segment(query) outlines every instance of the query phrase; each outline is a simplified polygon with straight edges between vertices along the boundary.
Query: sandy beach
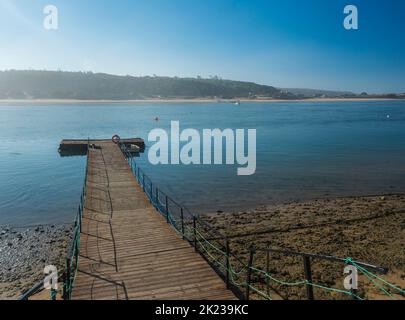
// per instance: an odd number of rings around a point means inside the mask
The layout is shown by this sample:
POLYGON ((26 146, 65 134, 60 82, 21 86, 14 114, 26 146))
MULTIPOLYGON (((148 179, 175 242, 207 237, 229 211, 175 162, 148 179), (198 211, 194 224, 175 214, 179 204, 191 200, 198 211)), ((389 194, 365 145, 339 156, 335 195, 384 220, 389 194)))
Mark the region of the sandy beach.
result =
MULTIPOLYGON (((389 273, 383 278, 403 288, 405 284, 405 195, 389 195, 387 196, 358 197, 318 200, 314 201, 265 206, 250 211, 208 214, 206 219, 231 239, 231 251, 242 259, 246 259, 247 248, 276 248, 311 253, 337 256, 343 258, 350 257, 359 261, 389 268, 389 273)), ((272 256, 270 269, 275 277, 287 281, 296 281, 303 278, 302 259, 272 256)), ((343 277, 343 266, 330 263, 314 263, 313 270, 315 281, 342 289, 343 277)), ((385 299, 388 297, 363 277, 360 277, 360 294, 367 299, 385 299)), ((279 286, 275 285, 284 299, 305 299, 305 288, 279 286)), ((348 297, 316 289, 315 293, 316 299, 344 299, 348 297)), ((264 268, 266 257, 258 254, 256 264, 264 268)), ((404 295, 394 297, 403 299, 404 295)))

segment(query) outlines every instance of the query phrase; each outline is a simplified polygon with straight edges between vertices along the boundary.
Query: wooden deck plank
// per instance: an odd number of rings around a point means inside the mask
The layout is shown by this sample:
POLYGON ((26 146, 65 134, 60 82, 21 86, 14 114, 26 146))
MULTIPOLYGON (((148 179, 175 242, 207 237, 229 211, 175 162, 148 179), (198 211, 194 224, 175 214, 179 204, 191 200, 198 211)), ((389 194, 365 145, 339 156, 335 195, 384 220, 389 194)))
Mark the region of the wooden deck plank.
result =
POLYGON ((109 141, 94 141, 100 148, 89 150, 89 165, 87 177, 87 194, 82 226, 80 249, 79 267, 73 291, 73 299, 85 300, 94 299, 104 300, 117 299, 159 299, 176 300, 199 299, 207 300, 214 299, 235 299, 234 294, 228 290, 222 280, 199 254, 194 251, 167 223, 165 219, 155 210, 136 181, 123 155, 118 146, 109 141))

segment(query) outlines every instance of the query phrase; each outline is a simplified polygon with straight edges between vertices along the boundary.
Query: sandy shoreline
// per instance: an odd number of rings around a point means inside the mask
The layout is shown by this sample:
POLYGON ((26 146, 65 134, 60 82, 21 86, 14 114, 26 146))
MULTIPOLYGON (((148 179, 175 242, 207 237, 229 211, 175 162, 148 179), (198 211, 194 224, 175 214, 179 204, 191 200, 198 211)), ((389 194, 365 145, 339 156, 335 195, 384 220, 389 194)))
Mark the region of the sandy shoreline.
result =
POLYGON ((149 104, 153 104, 190 103, 194 103, 198 104, 205 103, 234 103, 238 100, 242 103, 296 103, 309 102, 313 103, 322 102, 361 102, 384 101, 405 101, 405 99, 373 98, 319 98, 315 99, 301 99, 293 100, 271 99, 225 99, 221 100, 215 99, 156 99, 134 100, 83 100, 61 99, 23 99, 19 100, 15 99, 9 100, 0 100, 0 106, 5 105, 27 105, 50 104, 72 105, 79 104, 140 104, 144 103, 149 104))

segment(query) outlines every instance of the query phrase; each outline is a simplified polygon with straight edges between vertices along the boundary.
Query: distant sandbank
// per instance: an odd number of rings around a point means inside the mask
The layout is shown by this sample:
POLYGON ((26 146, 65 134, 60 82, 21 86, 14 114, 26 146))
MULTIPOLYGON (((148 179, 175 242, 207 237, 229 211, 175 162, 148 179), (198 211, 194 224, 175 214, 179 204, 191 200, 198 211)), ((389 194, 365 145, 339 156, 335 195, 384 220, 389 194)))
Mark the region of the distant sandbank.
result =
POLYGON ((405 99, 375 98, 322 98, 300 99, 293 100, 279 99, 211 99, 197 98, 195 99, 155 99, 133 100, 86 100, 64 99, 0 99, 0 105, 10 105, 30 104, 34 105, 43 104, 114 104, 121 104, 148 103, 152 104, 167 103, 233 103, 239 101, 242 103, 296 103, 309 102, 313 103, 322 102, 357 102, 380 101, 405 101, 405 99))

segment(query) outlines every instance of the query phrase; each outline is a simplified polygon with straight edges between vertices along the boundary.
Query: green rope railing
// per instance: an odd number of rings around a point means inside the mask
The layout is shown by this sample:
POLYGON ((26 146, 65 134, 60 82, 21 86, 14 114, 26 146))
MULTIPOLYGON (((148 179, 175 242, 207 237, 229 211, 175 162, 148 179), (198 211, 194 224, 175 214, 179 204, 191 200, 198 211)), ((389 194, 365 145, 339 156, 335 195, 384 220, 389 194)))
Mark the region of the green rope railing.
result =
MULTIPOLYGON (((194 233, 195 239, 193 240, 206 257, 219 268, 222 273, 229 273, 229 279, 232 284, 240 288, 248 288, 265 299, 272 300, 271 294, 265 293, 255 286, 250 278, 250 284, 247 279, 241 280, 244 274, 250 271, 258 273, 267 279, 281 286, 291 287, 300 286, 309 286, 331 292, 339 293, 353 297, 359 300, 365 300, 353 291, 346 290, 330 287, 305 280, 295 281, 291 282, 285 281, 275 278, 272 274, 252 265, 243 264, 239 271, 235 271, 231 262, 233 256, 222 249, 211 241, 200 231, 198 227, 191 227, 191 233, 194 233), (218 253, 221 257, 215 257, 212 250, 218 253), (227 260, 226 266, 220 259, 227 260)), ((139 167, 132 159, 130 160, 131 155, 123 150, 126 157, 130 164, 135 176, 140 184, 144 189, 151 202, 161 214, 166 216, 169 224, 173 226, 174 230, 183 238, 188 239, 184 226, 184 232, 178 228, 179 221, 175 219, 171 211, 167 209, 167 204, 162 202, 158 195, 158 192, 166 196, 166 203, 168 197, 155 187, 156 197, 153 196, 153 192, 152 181, 141 171, 139 167), (148 186, 145 180, 150 180, 148 186)), ((395 299, 393 295, 382 287, 376 280, 381 282, 403 295, 405 291, 374 274, 355 262, 350 258, 346 258, 345 262, 354 266, 359 270, 388 296, 395 299)), ((175 205, 180 206, 176 202, 172 201, 175 205)))
POLYGON ((88 141, 87 149, 86 170, 85 168, 84 182, 82 192, 81 199, 76 218, 75 223, 75 227, 72 241, 71 245, 70 250, 66 259, 66 271, 64 276, 63 291, 63 297, 66 301, 71 299, 79 265, 80 247, 80 240, 82 228, 82 221, 87 195, 87 176, 89 168, 89 160, 90 142, 88 141))
POLYGON ((398 299, 395 296, 389 292, 379 283, 374 279, 376 279, 391 288, 399 292, 399 294, 403 295, 405 294, 405 290, 402 289, 392 284, 375 274, 366 269, 359 265, 350 258, 347 258, 346 261, 347 264, 350 264, 354 266, 360 271, 372 282, 382 291, 387 295, 396 300, 398 299))
POLYGON ((228 254, 224 251, 220 249, 216 246, 213 244, 202 235, 198 229, 196 229, 196 232, 207 244, 218 252, 225 256, 228 254))

